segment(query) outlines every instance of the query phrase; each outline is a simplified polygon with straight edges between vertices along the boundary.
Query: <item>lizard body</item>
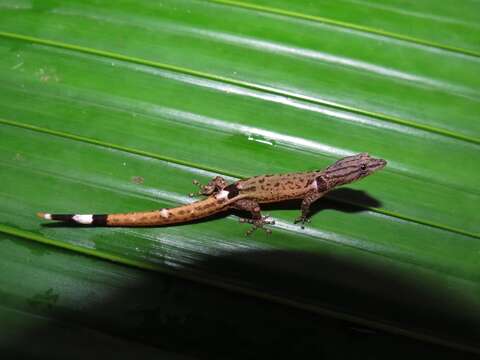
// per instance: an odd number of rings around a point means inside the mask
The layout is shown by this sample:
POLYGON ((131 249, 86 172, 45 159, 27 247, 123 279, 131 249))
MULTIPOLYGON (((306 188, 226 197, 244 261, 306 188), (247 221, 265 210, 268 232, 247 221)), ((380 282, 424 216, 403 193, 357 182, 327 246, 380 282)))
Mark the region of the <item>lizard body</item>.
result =
POLYGON ((134 212, 122 214, 83 215, 75 214, 60 214, 38 213, 39 217, 48 220, 67 221, 90 225, 117 226, 149 226, 166 225, 187 222, 203 218, 230 209, 236 209, 251 212, 251 219, 241 219, 241 221, 253 224, 253 228, 246 233, 248 234, 257 228, 263 228, 264 224, 273 224, 260 214, 260 204, 296 199, 302 199, 301 216, 294 221, 306 223, 310 205, 315 201, 338 186, 350 183, 369 175, 385 166, 386 160, 370 157, 366 152, 341 159, 325 169, 306 172, 256 176, 228 184, 222 177, 215 177, 206 185, 200 187, 200 194, 208 197, 204 199, 188 204, 172 208, 143 212, 134 212))

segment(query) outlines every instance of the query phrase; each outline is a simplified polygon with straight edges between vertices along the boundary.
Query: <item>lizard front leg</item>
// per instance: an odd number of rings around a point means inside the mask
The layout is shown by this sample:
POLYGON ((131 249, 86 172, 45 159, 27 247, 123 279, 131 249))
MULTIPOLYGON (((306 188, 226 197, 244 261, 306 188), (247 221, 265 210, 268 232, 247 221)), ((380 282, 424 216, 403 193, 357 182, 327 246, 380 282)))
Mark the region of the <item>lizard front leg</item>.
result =
POLYGON ((274 224, 274 221, 268 221, 268 216, 262 216, 261 214, 260 207, 257 201, 250 199, 239 199, 230 206, 235 209, 251 212, 252 219, 242 218, 241 217, 240 222, 250 223, 254 226, 246 232, 246 236, 252 234, 255 230, 259 228, 264 229, 267 233, 271 233, 271 229, 265 229, 263 225, 270 224, 274 224))
POLYGON ((301 208, 301 216, 296 219, 295 219, 294 223, 296 223, 301 222, 303 227, 305 223, 310 221, 308 217, 308 212, 309 214, 311 204, 313 203, 324 195, 326 194, 326 192, 322 192, 312 191, 308 193, 307 194, 302 201, 301 208))
POLYGON ((215 177, 211 180, 205 185, 200 185, 200 184, 197 180, 193 180, 193 184, 199 186, 200 190, 198 192, 194 193, 190 193, 189 196, 193 197, 195 195, 203 195, 207 196, 218 193, 222 190, 227 186, 227 183, 222 177, 219 176, 215 177))

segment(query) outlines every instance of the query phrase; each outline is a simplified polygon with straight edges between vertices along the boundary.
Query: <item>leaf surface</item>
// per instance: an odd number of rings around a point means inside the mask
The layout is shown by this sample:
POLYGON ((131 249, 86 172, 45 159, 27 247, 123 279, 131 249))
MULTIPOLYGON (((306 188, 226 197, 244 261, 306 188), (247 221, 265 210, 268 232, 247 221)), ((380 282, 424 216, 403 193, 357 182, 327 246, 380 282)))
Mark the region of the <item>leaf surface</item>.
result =
MULTIPOLYGON (((47 2, 30 6, 28 2, 0 1, 0 154, 2 231, 133 266, 167 272, 317 312, 321 312, 421 338, 468 346, 478 341, 480 333, 478 314, 480 233, 478 185, 480 181, 479 146, 479 57, 450 47, 453 37, 436 47, 369 31, 232 2, 179 1, 158 3, 121 1, 113 5, 102 1, 47 2), (218 174, 234 179, 267 173, 321 169, 340 157, 365 151, 389 161, 386 170, 332 193, 318 204, 315 216, 305 230, 292 224, 299 207, 279 206, 267 210, 277 221, 272 237, 259 232, 249 239, 244 236, 245 228, 234 215, 227 214, 193 224, 157 228, 121 229, 45 226, 34 217, 37 211, 79 213, 106 213, 156 209, 188 202, 193 177, 204 182, 218 174), (450 329, 459 327, 467 320, 469 332, 452 335, 450 329)), ((439 42, 421 32, 412 35, 399 25, 403 15, 394 11, 397 17, 386 30, 439 42)), ((257 2, 258 5, 289 10, 279 3, 257 2)), ((455 47, 473 50, 467 37, 455 47)), ((300 4, 293 11, 316 14, 300 4)), ((338 12, 347 3, 338 2, 338 12)))

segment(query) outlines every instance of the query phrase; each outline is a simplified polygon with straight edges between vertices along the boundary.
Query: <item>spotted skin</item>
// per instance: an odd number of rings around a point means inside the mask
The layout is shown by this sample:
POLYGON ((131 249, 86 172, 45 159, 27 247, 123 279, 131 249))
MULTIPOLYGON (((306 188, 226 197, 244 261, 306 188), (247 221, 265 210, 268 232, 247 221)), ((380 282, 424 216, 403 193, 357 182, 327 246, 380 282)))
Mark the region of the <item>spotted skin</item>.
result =
POLYGON ((303 223, 308 222, 308 215, 311 204, 336 187, 356 181, 373 173, 386 166, 386 160, 371 157, 366 153, 359 153, 339 160, 325 169, 307 172, 256 176, 229 184, 222 178, 218 176, 214 178, 206 185, 200 185, 194 180, 194 184, 200 187, 198 194, 207 196, 205 199, 173 208, 152 211, 102 215, 90 214, 59 214, 41 213, 37 214, 41 219, 73 222, 85 225, 132 227, 147 226, 157 226, 188 222, 207 217, 214 214, 232 209, 237 209, 250 212, 251 219, 240 219, 254 226, 247 234, 258 228, 264 229, 264 225, 274 223, 261 214, 260 204, 270 203, 295 199, 302 199, 301 210, 301 216, 294 221, 303 223))

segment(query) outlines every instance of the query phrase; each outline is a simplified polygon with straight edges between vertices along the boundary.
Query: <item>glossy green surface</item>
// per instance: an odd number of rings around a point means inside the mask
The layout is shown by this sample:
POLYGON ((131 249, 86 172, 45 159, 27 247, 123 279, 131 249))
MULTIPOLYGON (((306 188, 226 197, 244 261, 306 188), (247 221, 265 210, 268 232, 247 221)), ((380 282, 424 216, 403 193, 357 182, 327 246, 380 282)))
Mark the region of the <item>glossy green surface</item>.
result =
POLYGON ((0 1, 0 171, 2 183, 0 194, 1 231, 147 269, 163 271, 307 309, 422 338, 469 347, 480 339, 479 299, 480 210, 479 113, 480 66, 478 57, 297 17, 209 2, 168 1, 155 5, 146 1, 108 3, 103 1, 35 2, 0 1), (218 173, 236 178, 266 173, 320 169, 340 157, 365 150, 390 162, 384 171, 329 195, 305 230, 291 224, 299 209, 279 207, 267 210, 277 221, 272 237, 260 232, 245 239, 245 227, 234 215, 175 227, 139 229, 120 229, 43 226, 34 215, 37 211, 91 213, 120 212, 172 206, 189 201, 193 178, 204 181, 218 173), (468 320, 468 331, 461 324, 468 320))
POLYGON ((128 339, 134 329, 140 332, 144 329, 142 312, 153 305, 152 298, 163 299, 167 298, 168 281, 164 278, 152 279, 152 276, 144 272, 57 249, 49 246, 6 235, 0 233, 0 350, 4 359, 16 358, 29 359, 63 358, 82 359, 102 356, 109 357, 114 354, 121 359, 130 359, 135 356, 147 359, 186 359, 182 357, 128 339), (147 284, 156 285, 156 290, 148 294, 147 284))
POLYGON ((89 0, 59 4, 55 1, 42 1, 41 6, 8 6, 9 0, 0 13, 0 31, 68 44, 159 63, 166 67, 182 68, 184 72, 198 72, 230 82, 237 82, 272 93, 278 93, 320 104, 327 104, 357 112, 371 114, 389 121, 402 122, 424 127, 479 143, 480 126, 475 115, 478 110, 479 77, 470 75, 477 73, 480 60, 476 57, 400 42, 391 38, 300 19, 202 1, 180 1, 176 0, 154 3, 147 1, 121 1, 112 11, 110 2, 89 0))
POLYGON ((408 2, 400 0, 384 0, 380 1, 370 0, 318 0, 314 1, 260 0, 251 1, 221 0, 212 0, 218 3, 228 4, 234 6, 257 9, 274 13, 333 24, 347 28, 354 28, 362 31, 385 35, 411 42, 415 42, 454 51, 478 56, 480 52, 480 29, 478 25, 480 9, 480 4, 474 0, 450 1, 440 3, 434 0, 425 0, 408 2))
POLYGON ((128 359, 135 357, 145 359, 228 358, 239 359, 275 356, 302 357, 306 355, 333 358, 355 355, 401 359, 412 353, 443 359, 455 357, 470 358, 466 353, 368 329, 352 323, 341 321, 211 287, 201 285, 157 273, 144 271, 95 259, 16 237, 0 234, 0 349, 3 359, 97 358, 101 356, 128 359))

